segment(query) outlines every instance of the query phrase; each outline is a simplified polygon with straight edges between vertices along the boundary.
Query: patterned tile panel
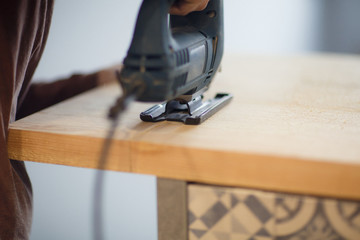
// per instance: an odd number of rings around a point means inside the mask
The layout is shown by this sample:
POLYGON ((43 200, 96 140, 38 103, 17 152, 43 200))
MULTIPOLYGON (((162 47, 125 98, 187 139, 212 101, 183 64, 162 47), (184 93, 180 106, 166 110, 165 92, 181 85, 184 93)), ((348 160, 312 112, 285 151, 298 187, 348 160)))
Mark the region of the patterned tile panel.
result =
POLYGON ((189 240, 196 240, 200 239, 215 240, 252 239, 273 239, 275 219, 274 213, 275 207, 275 194, 248 190, 206 186, 196 185, 190 185, 188 189, 189 201, 188 213, 189 219, 189 240))
POLYGON ((360 202, 329 199, 295 195, 266 192, 254 190, 236 188, 218 187, 203 185, 190 184, 188 188, 188 208, 189 240, 211 240, 272 239, 287 239, 291 240, 312 239, 360 239, 360 202))

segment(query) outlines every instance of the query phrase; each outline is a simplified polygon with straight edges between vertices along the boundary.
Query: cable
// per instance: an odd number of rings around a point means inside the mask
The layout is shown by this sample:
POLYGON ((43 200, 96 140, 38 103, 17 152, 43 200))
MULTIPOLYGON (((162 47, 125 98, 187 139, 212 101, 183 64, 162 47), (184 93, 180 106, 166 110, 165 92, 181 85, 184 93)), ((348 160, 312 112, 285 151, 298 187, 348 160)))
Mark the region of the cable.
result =
POLYGON ((119 122, 121 116, 127 108, 130 103, 135 100, 136 92, 132 90, 130 94, 125 94, 118 98, 114 106, 110 109, 108 118, 109 117, 111 124, 108 131, 102 147, 101 153, 99 158, 97 170, 96 174, 95 179, 93 202, 93 232, 94 240, 104 240, 103 211, 102 207, 103 203, 103 198, 105 171, 104 171, 109 153, 112 144, 112 140, 119 122))
POLYGON ((101 154, 99 159, 98 170, 96 171, 95 180, 93 201, 93 230, 95 240, 102 240, 104 235, 103 234, 104 231, 103 226, 103 216, 102 212, 104 183, 105 172, 104 169, 111 145, 113 137, 119 122, 118 119, 112 119, 111 124, 102 148, 101 154))

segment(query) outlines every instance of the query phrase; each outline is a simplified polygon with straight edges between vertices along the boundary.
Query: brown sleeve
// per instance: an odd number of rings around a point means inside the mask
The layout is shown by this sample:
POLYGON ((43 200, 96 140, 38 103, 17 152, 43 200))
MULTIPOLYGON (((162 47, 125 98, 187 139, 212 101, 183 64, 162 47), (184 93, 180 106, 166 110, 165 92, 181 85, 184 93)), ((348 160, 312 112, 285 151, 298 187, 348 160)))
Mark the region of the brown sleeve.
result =
POLYGON ((22 95, 28 84, 34 72, 44 48, 49 29, 53 6, 53 0, 32 0, 30 1, 2 1, 0 9, 0 239, 28 239, 30 235, 32 212, 32 193, 31 184, 29 179, 23 162, 17 161, 11 161, 8 157, 7 147, 8 129, 9 124, 15 119, 15 115, 18 97, 22 95))
POLYGON ((22 99, 18 106, 19 106, 16 118, 19 119, 50 106, 88 90, 93 88, 97 86, 98 73, 93 74, 85 75, 72 75, 70 78, 48 83, 35 83, 31 84, 24 99, 22 99))

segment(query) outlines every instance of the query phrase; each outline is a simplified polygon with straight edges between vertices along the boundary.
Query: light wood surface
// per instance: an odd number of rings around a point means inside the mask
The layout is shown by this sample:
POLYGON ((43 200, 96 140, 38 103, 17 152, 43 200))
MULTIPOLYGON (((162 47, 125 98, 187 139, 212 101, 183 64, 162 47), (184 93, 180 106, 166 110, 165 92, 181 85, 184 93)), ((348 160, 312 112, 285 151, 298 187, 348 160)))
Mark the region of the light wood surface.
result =
MULTIPOLYGON (((226 56, 223 60, 221 72, 217 74, 214 82, 205 97, 211 97, 217 92, 231 92, 234 96, 233 102, 199 126, 188 126, 175 122, 146 123, 139 120, 139 113, 152 105, 135 102, 124 116, 115 136, 110 156, 107 163, 107 169, 146 174, 211 184, 246 187, 277 191, 354 199, 360 199, 360 56, 334 55, 288 56, 226 56)), ((119 86, 110 85, 86 93, 11 124, 8 145, 10 157, 14 159, 95 168, 97 164, 100 150, 109 125, 105 115, 119 93, 119 86)))

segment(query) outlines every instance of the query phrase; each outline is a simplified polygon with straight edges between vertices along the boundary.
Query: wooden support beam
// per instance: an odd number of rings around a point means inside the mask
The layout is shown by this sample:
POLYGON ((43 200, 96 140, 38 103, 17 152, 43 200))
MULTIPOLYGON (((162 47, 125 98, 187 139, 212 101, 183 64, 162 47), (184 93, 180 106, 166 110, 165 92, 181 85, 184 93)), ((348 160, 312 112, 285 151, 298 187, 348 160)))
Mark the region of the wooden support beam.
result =
POLYGON ((157 197, 158 219, 158 240, 187 240, 188 229, 187 218, 187 185, 185 181, 161 178, 157 178, 157 197))

